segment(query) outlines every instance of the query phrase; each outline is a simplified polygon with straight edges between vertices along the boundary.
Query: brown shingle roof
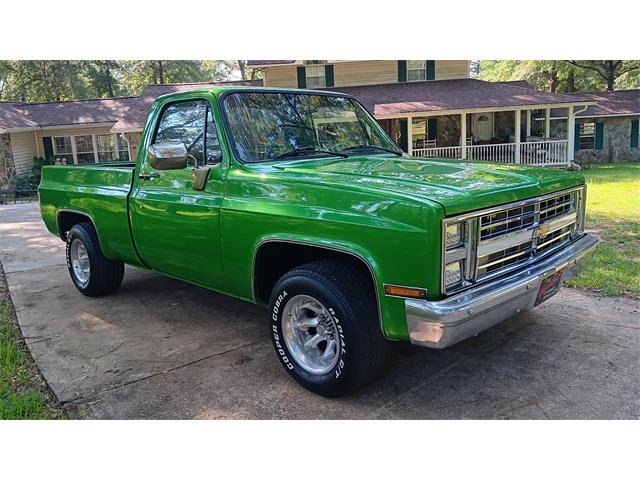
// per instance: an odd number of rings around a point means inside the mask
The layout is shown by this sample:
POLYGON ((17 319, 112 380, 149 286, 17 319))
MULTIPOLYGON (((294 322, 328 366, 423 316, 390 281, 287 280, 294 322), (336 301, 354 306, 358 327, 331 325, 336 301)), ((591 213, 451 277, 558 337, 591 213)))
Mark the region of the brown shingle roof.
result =
POLYGON ((31 128, 37 127, 37 124, 28 118, 23 111, 20 110, 15 102, 0 102, 0 129, 31 128))
MULTIPOLYGON (((640 115, 640 89, 634 90, 627 90, 596 92, 580 92, 572 95, 578 95, 581 97, 588 98, 593 101, 598 104, 589 106, 585 111, 577 114, 576 117, 593 117, 610 116, 633 115, 640 115)), ((551 118, 565 118, 567 114, 564 109, 551 109, 551 118)))
POLYGON ((517 107, 574 103, 583 103, 591 100, 579 96, 548 93, 507 82, 494 83, 473 79, 457 79, 451 80, 425 81, 350 87, 342 87, 331 89, 353 95, 363 103, 367 109, 376 115, 388 115, 417 112, 433 112, 472 109, 478 108, 517 107))
POLYGON ((147 86, 142 92, 133 108, 124 116, 120 117, 111 130, 115 132, 132 131, 141 130, 144 126, 150 106, 156 98, 162 95, 201 88, 209 86, 224 85, 233 85, 258 86, 262 85, 262 80, 249 80, 245 81, 212 82, 210 83, 186 83, 174 84, 152 85, 147 86))
POLYGON ((207 83, 194 83, 151 85, 145 88, 140 96, 55 102, 33 103, 0 102, 0 129, 10 129, 48 127, 62 125, 68 125, 100 123, 114 123, 113 131, 142 130, 150 106, 157 97, 165 94, 210 86, 230 84, 239 85, 262 85, 261 79, 256 81, 238 81, 207 83))

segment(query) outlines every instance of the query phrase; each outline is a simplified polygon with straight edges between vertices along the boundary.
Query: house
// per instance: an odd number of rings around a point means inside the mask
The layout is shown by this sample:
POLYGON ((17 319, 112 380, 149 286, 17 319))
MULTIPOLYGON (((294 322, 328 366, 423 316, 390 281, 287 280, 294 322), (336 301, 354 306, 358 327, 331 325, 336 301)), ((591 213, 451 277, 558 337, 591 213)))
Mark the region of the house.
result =
POLYGON ((268 61, 249 61, 249 66, 263 71, 264 86, 330 89, 354 95, 378 120, 384 128, 406 152, 415 156, 449 158, 462 158, 521 164, 550 165, 570 165, 575 159, 575 112, 596 105, 597 99, 588 96, 551 93, 538 91, 525 82, 487 82, 471 78, 469 60, 411 60, 337 61, 272 60, 268 61), (552 112, 564 112, 564 133, 557 127, 558 119, 551 119, 552 112), (540 115, 549 120, 541 122, 542 132, 535 131, 540 115))
MULTIPOLYGON (((471 78, 469 60, 391 60, 347 61, 263 60, 248 62, 249 67, 263 71, 263 80, 218 83, 288 88, 310 88, 334 90, 354 95, 377 119, 398 145, 411 155, 428 157, 473 159, 507 163, 553 166, 567 166, 574 162, 640 160, 638 145, 638 119, 640 115, 640 90, 612 92, 561 94, 538 91, 524 81, 488 82, 471 78)), ((70 163, 79 163, 135 159, 148 108, 158 95, 216 84, 193 84, 148 85, 139 96, 102 99, 39 103, 0 102, 0 188, 6 188, 12 178, 29 174, 34 156, 55 157, 70 163)))
POLYGON ((8 188, 16 177, 30 175, 34 157, 54 158, 75 164, 109 161, 128 161, 135 158, 149 107, 158 96, 173 92, 221 84, 260 85, 261 81, 237 81, 231 82, 151 85, 145 88, 139 96, 99 99, 36 103, 0 102, 0 188, 8 188))
MULTIPOLYGON (((604 162, 629 161, 640 161, 640 134, 639 130, 640 116, 640 89, 615 91, 579 93, 580 97, 588 98, 597 103, 574 113, 576 120, 574 139, 575 158, 578 163, 585 164, 604 162)), ((551 121, 555 126, 552 134, 561 137, 566 136, 566 113, 560 109, 551 109, 551 121)), ((537 124, 545 120, 541 117, 536 117, 537 124)))

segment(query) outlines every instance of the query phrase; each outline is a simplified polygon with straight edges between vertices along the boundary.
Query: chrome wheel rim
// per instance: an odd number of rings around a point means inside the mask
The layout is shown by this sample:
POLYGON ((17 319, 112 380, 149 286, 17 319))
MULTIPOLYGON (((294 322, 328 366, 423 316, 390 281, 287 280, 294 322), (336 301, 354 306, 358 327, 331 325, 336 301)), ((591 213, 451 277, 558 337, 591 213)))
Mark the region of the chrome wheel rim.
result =
POLYGON ((285 305, 282 316, 283 331, 285 343, 292 357, 301 368, 312 374, 321 375, 330 372, 338 362, 340 351, 339 338, 335 320, 326 308, 316 299, 307 295, 296 295, 285 305))
POLYGON ((86 285, 88 283, 90 276, 90 263, 88 253, 82 241, 76 238, 72 242, 70 248, 70 260, 73 271, 76 278, 82 285, 86 285))

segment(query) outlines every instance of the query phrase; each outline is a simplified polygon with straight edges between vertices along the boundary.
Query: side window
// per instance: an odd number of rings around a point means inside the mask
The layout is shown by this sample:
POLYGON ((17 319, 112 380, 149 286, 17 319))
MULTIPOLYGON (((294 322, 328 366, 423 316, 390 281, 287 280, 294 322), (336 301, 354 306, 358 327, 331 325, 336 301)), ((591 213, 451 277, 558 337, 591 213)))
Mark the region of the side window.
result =
POLYGON ((206 163, 211 164, 220 163, 222 156, 218 136, 214 119, 212 113, 211 108, 207 108, 206 142, 206 163))
POLYGON ((182 142, 185 146, 189 154, 195 158, 199 164, 204 164, 205 123, 206 113, 208 109, 208 102, 204 100, 190 100, 188 101, 182 101, 170 104, 164 109, 155 136, 154 142, 158 143, 163 142, 182 142))

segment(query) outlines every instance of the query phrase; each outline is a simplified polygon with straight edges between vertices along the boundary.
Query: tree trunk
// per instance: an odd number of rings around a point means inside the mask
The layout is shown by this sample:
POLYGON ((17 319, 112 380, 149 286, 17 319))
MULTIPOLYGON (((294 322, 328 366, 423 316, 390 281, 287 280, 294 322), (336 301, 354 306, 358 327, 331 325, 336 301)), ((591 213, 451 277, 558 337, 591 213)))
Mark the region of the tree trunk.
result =
POLYGON ((575 76, 573 71, 570 71, 567 76, 567 79, 566 84, 567 82, 566 91, 568 93, 572 93, 576 91, 575 82, 575 76))
POLYGON ((158 70, 159 84, 165 84, 164 77, 163 61, 159 59, 158 63, 158 70))
POLYGON ((245 61, 241 60, 237 60, 241 78, 243 80, 247 80, 246 73, 246 66, 245 61))
POLYGON ((605 63, 607 88, 607 91, 614 91, 614 85, 616 77, 616 72, 617 64, 611 60, 607 60, 605 63))
POLYGON ((111 71, 109 66, 107 63, 106 68, 107 85, 108 95, 110 97, 114 97, 114 88, 113 81, 114 79, 111 73, 111 71))
POLYGON ((557 70, 555 66, 553 66, 549 69, 550 87, 549 86, 551 94, 552 93, 556 93, 557 88, 558 84, 558 74, 557 70))

